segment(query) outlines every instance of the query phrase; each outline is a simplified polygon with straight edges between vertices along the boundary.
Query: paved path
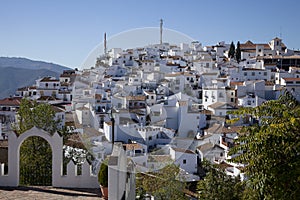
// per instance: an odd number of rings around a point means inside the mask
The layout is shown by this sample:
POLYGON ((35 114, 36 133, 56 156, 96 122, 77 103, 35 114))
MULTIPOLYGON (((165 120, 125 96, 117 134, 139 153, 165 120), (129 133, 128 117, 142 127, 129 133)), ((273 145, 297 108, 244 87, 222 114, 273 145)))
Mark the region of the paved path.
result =
POLYGON ((85 199, 83 200, 101 199, 101 194, 100 189, 75 189, 55 188, 48 186, 30 186, 28 187, 22 186, 18 187, 0 187, 0 200, 16 200, 20 199, 25 200, 38 200, 42 199, 53 200, 69 200, 74 199, 78 200, 85 199))

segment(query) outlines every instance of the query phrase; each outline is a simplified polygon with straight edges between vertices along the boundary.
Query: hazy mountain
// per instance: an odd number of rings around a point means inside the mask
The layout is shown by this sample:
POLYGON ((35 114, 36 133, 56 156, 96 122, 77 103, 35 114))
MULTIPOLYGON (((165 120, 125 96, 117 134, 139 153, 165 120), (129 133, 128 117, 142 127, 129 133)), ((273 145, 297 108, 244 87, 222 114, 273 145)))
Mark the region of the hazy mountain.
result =
POLYGON ((54 72, 61 73, 65 70, 70 69, 70 68, 62 66, 57 64, 49 63, 41 61, 36 61, 25 58, 9 57, 0 57, 0 68, 11 67, 25 69, 46 69, 54 72))
POLYGON ((35 84, 35 80, 42 77, 47 76, 53 76, 58 78, 61 73, 65 70, 70 69, 66 67, 55 64, 38 61, 34 61, 24 58, 16 58, 0 57, 0 99, 7 97, 14 94, 17 88, 28 86, 35 84))

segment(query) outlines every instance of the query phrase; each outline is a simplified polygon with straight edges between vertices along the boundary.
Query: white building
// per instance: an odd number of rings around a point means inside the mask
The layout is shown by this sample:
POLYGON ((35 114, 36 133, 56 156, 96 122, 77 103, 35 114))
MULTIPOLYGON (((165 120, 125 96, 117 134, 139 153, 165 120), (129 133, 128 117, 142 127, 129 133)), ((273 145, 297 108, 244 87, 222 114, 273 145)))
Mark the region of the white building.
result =
POLYGON ((194 152, 190 150, 178 148, 171 147, 173 148, 170 148, 170 153, 171 157, 174 161, 174 164, 179 166, 182 169, 191 174, 197 173, 197 154, 194 152))

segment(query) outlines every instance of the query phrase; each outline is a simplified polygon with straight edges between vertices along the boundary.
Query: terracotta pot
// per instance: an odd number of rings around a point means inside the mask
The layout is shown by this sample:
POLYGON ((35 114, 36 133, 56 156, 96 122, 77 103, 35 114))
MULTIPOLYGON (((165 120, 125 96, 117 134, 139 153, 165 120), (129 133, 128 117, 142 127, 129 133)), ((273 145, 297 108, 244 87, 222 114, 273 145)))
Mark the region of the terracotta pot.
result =
POLYGON ((108 187, 104 187, 100 185, 101 193, 102 193, 102 197, 107 200, 108 198, 108 187))

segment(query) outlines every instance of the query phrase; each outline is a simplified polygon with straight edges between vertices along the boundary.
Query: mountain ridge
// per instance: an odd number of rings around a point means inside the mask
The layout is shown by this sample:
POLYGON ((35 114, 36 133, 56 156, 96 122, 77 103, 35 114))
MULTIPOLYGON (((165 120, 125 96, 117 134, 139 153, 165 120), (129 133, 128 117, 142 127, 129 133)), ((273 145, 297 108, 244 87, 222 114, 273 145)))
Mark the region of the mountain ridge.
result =
POLYGON ((35 84, 35 80, 42 77, 47 76, 53 76, 59 79, 59 75, 65 70, 70 70, 70 68, 56 64, 42 61, 37 61, 31 60, 27 58, 7 57, 0 57, 0 99, 2 99, 14 95, 16 90, 21 87, 29 86, 35 84))
POLYGON ((0 68, 3 67, 12 67, 24 69, 47 69, 51 71, 56 71, 54 72, 62 73, 63 70, 67 70, 71 68, 68 68, 68 67, 53 63, 49 62, 33 60, 27 58, 21 57, 0 57, 0 68))

